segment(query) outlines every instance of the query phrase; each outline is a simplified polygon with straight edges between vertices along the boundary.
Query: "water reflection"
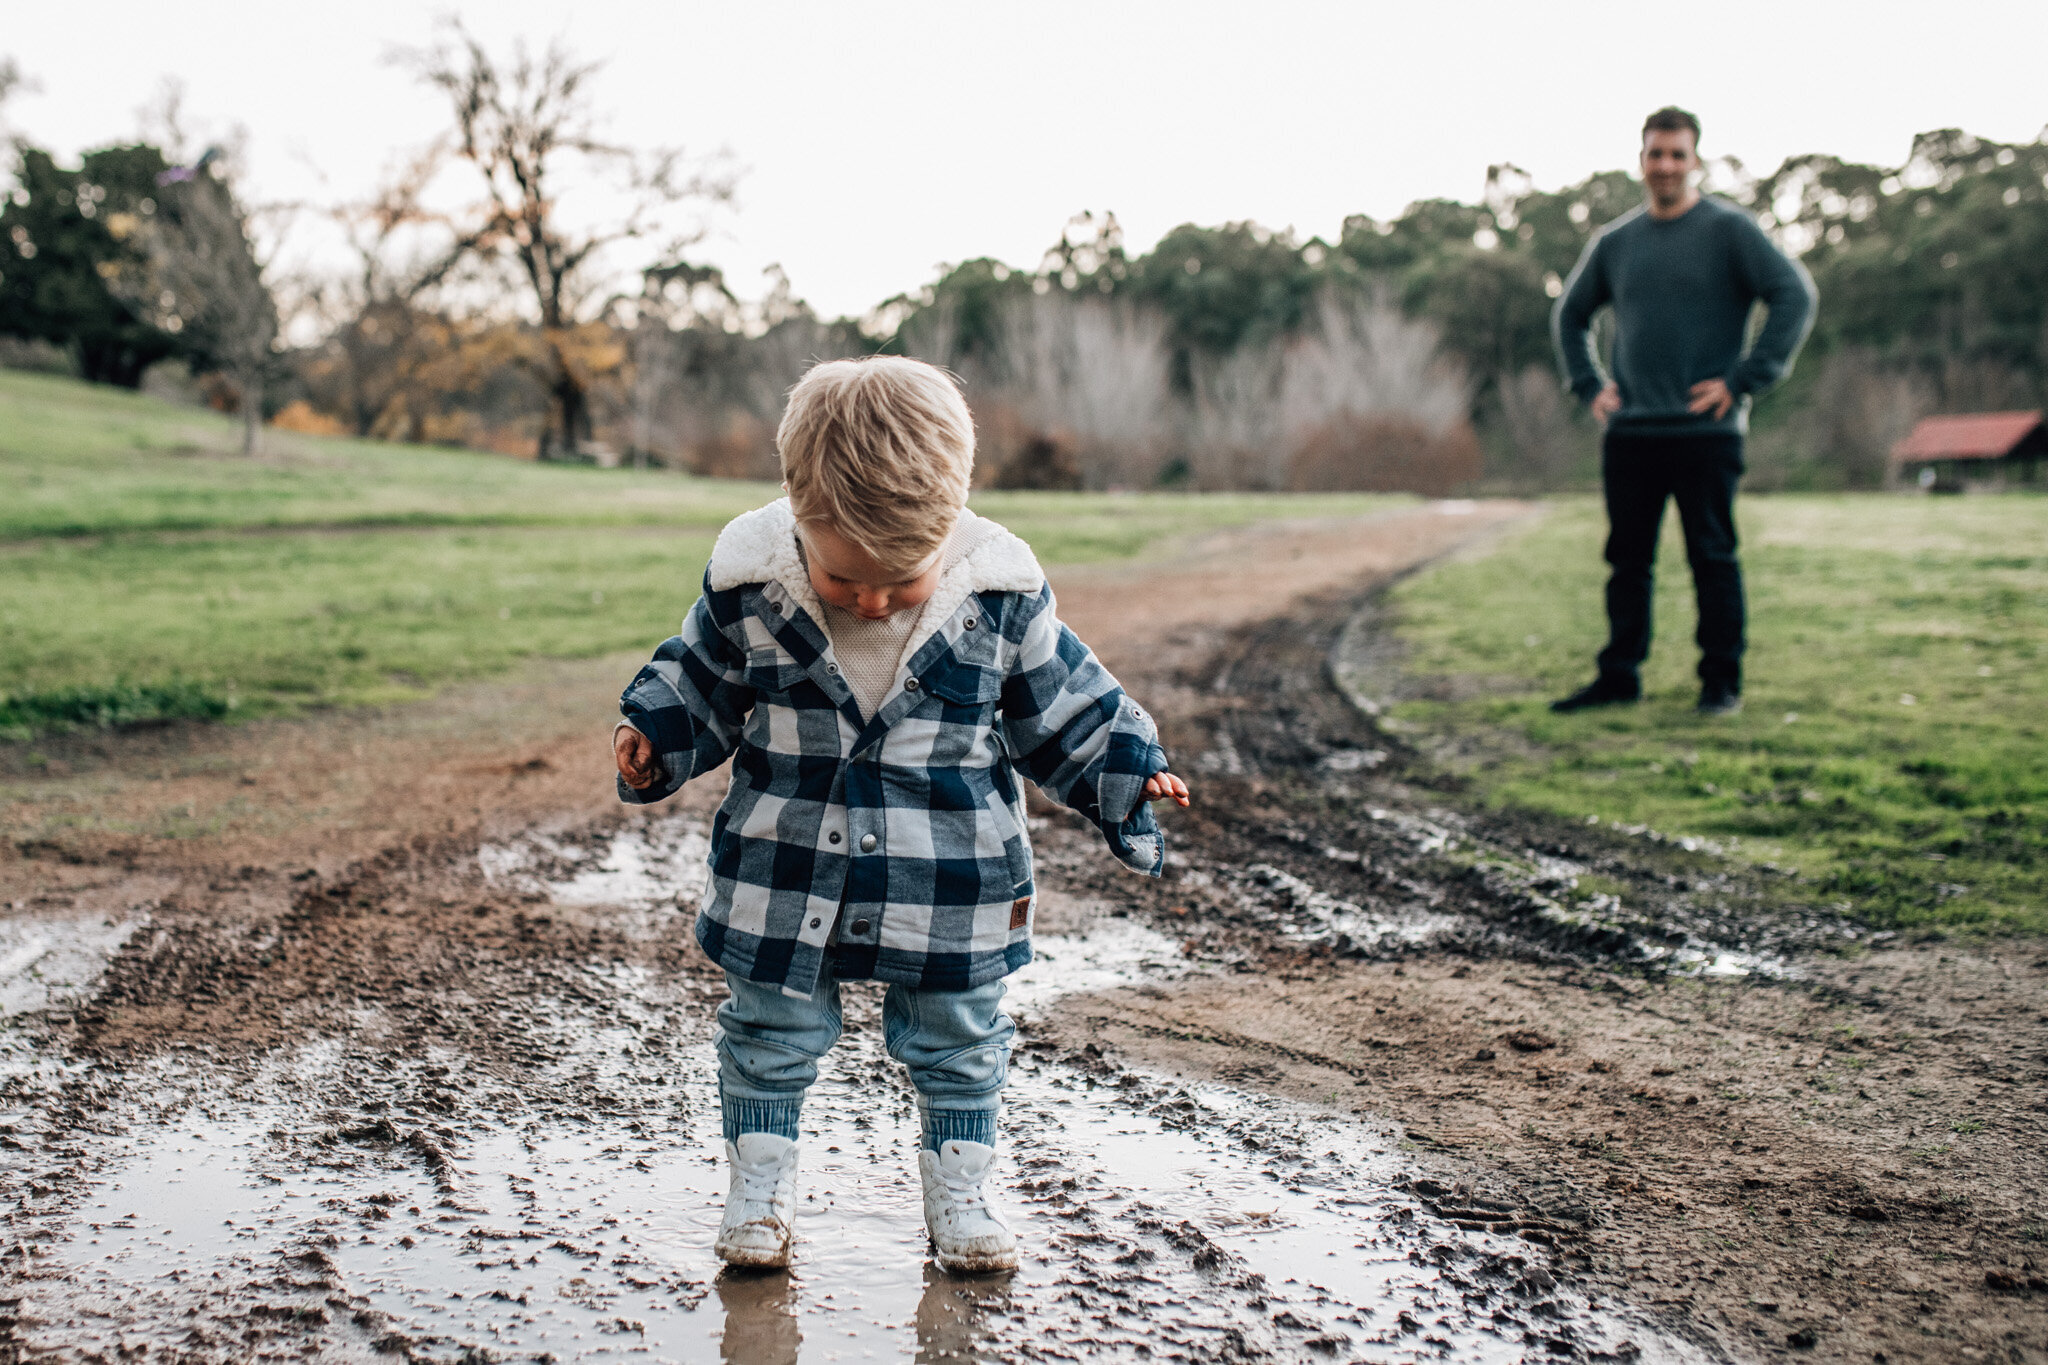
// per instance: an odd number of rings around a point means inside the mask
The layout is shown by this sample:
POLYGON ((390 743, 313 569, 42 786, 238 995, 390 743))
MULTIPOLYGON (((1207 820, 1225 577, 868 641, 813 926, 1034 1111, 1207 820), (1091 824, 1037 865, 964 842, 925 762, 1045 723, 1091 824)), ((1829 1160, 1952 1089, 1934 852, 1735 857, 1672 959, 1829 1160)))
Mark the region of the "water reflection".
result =
POLYGON ((803 1336, 796 1317, 797 1289, 788 1270, 744 1270, 727 1268, 718 1275, 714 1288, 726 1314, 719 1358, 734 1365, 797 1365, 803 1336))
POLYGON ((1013 1274, 970 1278, 950 1275, 929 1262, 924 1269, 924 1289, 916 1313, 917 1365, 955 1365, 995 1360, 993 1335, 998 1322, 1010 1311, 1013 1274))

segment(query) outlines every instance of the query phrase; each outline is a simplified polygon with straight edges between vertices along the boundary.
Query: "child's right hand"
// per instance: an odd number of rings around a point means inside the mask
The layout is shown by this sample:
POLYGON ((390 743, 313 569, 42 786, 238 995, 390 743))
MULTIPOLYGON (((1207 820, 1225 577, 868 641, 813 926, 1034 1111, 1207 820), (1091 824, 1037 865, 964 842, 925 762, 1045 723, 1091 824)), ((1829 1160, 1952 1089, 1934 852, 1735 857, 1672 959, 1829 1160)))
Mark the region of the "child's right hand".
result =
POLYGON ((662 773, 656 760, 653 746, 646 736, 630 726, 622 726, 614 732, 614 750, 619 774, 628 786, 636 790, 642 790, 652 785, 662 773))
POLYGON ((1172 799, 1182 808, 1190 807, 1190 793, 1184 782, 1175 774, 1163 770, 1147 780, 1143 790, 1144 800, 1172 799))

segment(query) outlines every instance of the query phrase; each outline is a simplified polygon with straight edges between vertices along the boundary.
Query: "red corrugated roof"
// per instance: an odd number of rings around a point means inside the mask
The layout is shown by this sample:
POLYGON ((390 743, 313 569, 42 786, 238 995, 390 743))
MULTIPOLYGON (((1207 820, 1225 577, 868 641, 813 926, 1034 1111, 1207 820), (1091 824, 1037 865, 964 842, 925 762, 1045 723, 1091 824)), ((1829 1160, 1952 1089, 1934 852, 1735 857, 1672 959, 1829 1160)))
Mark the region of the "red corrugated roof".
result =
POLYGON ((1891 458, 1895 461, 1944 459, 1997 458, 2006 455, 2043 422, 2043 412, 2036 410, 1929 417, 1921 420, 1906 438, 1893 447, 1891 458))

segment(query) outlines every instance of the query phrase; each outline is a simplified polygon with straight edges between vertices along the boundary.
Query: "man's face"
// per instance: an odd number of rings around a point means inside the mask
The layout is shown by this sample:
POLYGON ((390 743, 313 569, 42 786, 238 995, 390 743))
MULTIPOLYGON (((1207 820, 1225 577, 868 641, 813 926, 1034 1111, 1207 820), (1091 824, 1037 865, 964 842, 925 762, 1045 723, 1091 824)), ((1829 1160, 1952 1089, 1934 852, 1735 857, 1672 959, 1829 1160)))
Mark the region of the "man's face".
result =
POLYGON ((1690 176, 1699 168, 1694 135, 1687 129, 1674 130, 1652 130, 1645 134, 1640 156, 1641 169, 1649 194, 1660 205, 1674 205, 1682 202, 1688 193, 1690 176))

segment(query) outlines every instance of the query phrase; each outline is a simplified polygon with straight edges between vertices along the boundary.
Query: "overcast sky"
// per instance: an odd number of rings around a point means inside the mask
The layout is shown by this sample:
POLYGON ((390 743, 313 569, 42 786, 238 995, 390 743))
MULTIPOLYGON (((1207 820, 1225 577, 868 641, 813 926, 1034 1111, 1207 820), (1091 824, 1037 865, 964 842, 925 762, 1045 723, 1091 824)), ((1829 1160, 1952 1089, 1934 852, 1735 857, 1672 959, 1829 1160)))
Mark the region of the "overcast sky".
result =
MULTIPOLYGON (((1805 150, 1896 164, 1916 131, 1953 125, 2003 141, 2032 140, 2048 121, 2048 6, 2031 0, 1888 3, 1545 4, 1137 3, 637 3, 632 0, 499 0, 465 9, 469 24, 495 46, 558 37, 605 65, 595 92, 618 139, 730 153, 743 172, 738 201, 696 253, 723 266, 741 294, 759 293, 761 268, 776 261, 823 314, 856 313, 932 279, 937 264, 986 254, 1031 267, 1075 211, 1114 209, 1138 250, 1178 223, 1246 219, 1332 237, 1349 212, 1389 217, 1418 197, 1477 198, 1489 162, 1515 161, 1549 188, 1631 160, 1642 115, 1672 101, 1701 115, 1708 154, 1733 153, 1760 170, 1805 150)), ((0 44, 40 86, 8 108, 13 129, 63 154, 135 134, 138 111, 167 76, 184 82, 189 118, 203 129, 246 128, 249 198, 330 201, 364 194, 400 154, 443 127, 445 112, 387 53, 432 41, 437 7, 391 0, 309 5, 210 0, 184 5, 109 0, 82 8, 4 0, 0 44)))

